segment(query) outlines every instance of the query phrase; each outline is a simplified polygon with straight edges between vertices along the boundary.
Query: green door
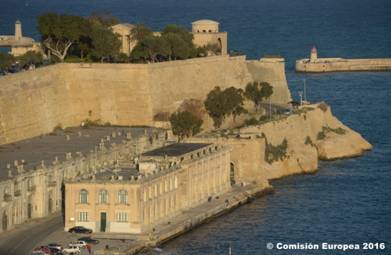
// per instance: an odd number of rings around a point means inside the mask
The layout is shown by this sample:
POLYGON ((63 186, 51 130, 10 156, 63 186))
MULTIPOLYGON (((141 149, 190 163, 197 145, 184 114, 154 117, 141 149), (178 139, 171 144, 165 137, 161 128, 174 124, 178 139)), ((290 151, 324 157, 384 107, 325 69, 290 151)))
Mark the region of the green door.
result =
POLYGON ((101 212, 100 217, 100 232, 105 232, 106 230, 106 212, 101 212))

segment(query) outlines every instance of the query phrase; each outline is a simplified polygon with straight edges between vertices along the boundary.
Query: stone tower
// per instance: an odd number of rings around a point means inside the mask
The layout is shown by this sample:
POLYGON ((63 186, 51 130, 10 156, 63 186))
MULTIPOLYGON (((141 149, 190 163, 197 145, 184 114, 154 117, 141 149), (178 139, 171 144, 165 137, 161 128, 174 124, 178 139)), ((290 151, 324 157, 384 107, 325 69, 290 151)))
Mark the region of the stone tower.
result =
POLYGON ((315 62, 316 61, 318 57, 317 56, 317 50, 315 46, 313 46, 311 52, 310 56, 310 60, 311 62, 315 62))
POLYGON ((21 40, 23 36, 22 33, 22 25, 20 21, 18 19, 15 23, 15 40, 21 40))

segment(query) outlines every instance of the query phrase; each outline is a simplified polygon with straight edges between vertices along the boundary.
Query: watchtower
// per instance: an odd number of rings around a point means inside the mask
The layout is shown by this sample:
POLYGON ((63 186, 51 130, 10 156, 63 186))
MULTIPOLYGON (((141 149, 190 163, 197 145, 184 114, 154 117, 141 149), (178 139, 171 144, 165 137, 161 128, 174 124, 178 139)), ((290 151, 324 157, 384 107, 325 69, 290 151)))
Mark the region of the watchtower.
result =
POLYGON ((227 32, 219 32, 219 23, 215 21, 203 19, 203 20, 194 21, 192 24, 192 28, 193 40, 194 44, 198 46, 205 46, 209 44, 217 45, 219 49, 221 55, 227 55, 227 32))

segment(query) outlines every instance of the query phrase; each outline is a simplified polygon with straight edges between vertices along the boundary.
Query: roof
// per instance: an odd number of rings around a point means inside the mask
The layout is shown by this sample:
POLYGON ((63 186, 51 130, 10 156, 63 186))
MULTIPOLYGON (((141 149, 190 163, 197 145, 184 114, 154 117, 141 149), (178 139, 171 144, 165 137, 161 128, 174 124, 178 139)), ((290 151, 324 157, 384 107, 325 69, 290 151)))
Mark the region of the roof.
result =
POLYGON ((159 148, 142 154, 144 156, 177 156, 181 155, 206 147, 210 145, 210 143, 176 143, 170 145, 159 148))
POLYGON ((135 26, 135 25, 128 23, 120 23, 112 26, 113 29, 118 28, 123 28, 130 29, 130 30, 134 28, 135 26))
POLYGON ((193 24, 219 24, 219 22, 207 19, 201 19, 203 20, 198 20, 191 23, 193 24))
POLYGON ((0 181, 8 178, 7 164, 11 164, 14 177, 16 174, 16 170, 13 166, 15 160, 25 160, 24 170, 28 171, 33 170, 36 165, 39 169, 42 159, 47 163, 54 161, 56 156, 60 162, 66 159, 65 153, 69 152, 73 153, 80 152, 84 155, 88 154, 98 146, 101 139, 106 139, 107 136, 111 136, 110 143, 106 141, 106 146, 114 142, 118 144, 127 139, 126 133, 130 131, 132 138, 137 138, 144 135, 144 129, 150 135, 157 130, 153 128, 131 127, 114 127, 116 126, 106 127, 93 126, 86 129, 80 128, 69 128, 63 131, 59 131, 49 134, 24 140, 9 144, 4 145, 0 145, 0 181), (112 136, 113 132, 118 133, 114 139, 112 136))

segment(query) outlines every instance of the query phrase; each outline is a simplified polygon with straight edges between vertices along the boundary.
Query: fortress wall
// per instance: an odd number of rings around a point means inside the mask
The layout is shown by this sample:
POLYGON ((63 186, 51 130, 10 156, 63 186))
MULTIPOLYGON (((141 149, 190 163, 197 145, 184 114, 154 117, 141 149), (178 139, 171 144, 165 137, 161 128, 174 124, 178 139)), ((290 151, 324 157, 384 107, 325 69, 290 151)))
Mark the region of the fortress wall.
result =
POLYGON ((149 83, 151 90, 154 114, 166 111, 171 112, 177 108, 183 100, 192 98, 201 100, 205 99, 210 90, 217 86, 224 88, 232 86, 237 87, 244 87, 252 78, 246 67, 244 56, 240 57, 218 56, 182 61, 168 62, 150 65, 148 69, 150 78, 149 83))
POLYGON ((59 64, 30 71, 6 76, 0 78, 0 144, 8 143, 32 137, 51 132, 56 125, 60 124, 64 127, 78 125, 85 119, 95 120, 99 119, 104 123, 108 122, 120 125, 153 125, 153 115, 159 112, 174 111, 183 99, 204 99, 209 91, 218 86, 225 88, 230 86, 243 87, 255 77, 269 81, 275 87, 274 100, 285 103, 290 101, 289 89, 286 82, 283 63, 265 63, 257 61, 246 62, 245 57, 216 56, 211 57, 151 64, 59 64))
POLYGON ((261 125, 244 127, 240 129, 240 134, 241 138, 231 137, 204 137, 202 135, 188 139, 189 141, 228 144, 232 147, 231 162, 234 166, 235 180, 238 182, 243 182, 250 183, 255 181, 263 187, 267 187, 269 180, 276 179, 291 175, 305 173, 311 173, 317 170, 319 159, 331 160, 357 156, 372 148, 372 146, 359 134, 343 124, 336 118, 332 114, 330 108, 325 111, 317 107, 317 105, 311 105, 312 110, 299 114, 290 115, 283 119, 269 122, 261 125), (268 155, 267 150, 267 144, 272 144, 274 147, 280 145, 285 138, 287 142, 286 156, 281 160, 277 160, 270 163, 266 160, 268 155), (324 138, 319 139, 318 134, 323 130, 323 126, 335 129, 341 128, 346 131, 343 135, 331 132, 326 133, 324 138), (311 142, 306 142, 308 136, 311 142))
POLYGON ((284 104, 292 100, 291 95, 289 90, 285 73, 285 63, 283 59, 262 58, 261 60, 257 61, 247 61, 247 68, 251 75, 253 80, 269 82, 273 87, 273 93, 271 97, 271 100, 276 103, 284 104))
POLYGON ((57 65, 17 74, 5 76, 0 78, 0 144, 8 143, 28 138, 52 131, 54 126, 62 122, 72 125, 72 112, 68 110, 71 103, 69 91, 66 87, 62 70, 63 65, 57 65))
POLYGON ((66 82, 70 87, 72 99, 74 116, 75 120, 79 122, 85 119, 100 120, 104 123, 108 122, 112 124, 125 125, 152 125, 152 105, 148 80, 147 65, 115 64, 91 64, 87 65, 71 64, 67 74, 66 82))

